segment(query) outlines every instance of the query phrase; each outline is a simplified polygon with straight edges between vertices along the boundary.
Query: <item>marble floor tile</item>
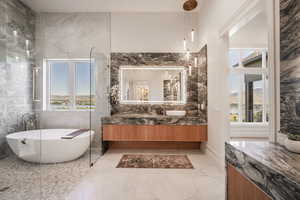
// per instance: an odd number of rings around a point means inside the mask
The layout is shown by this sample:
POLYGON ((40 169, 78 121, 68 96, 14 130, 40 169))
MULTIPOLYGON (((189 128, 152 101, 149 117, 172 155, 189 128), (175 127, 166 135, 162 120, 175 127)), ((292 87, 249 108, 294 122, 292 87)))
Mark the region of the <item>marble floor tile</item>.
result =
MULTIPOLYGON (((89 156, 88 152, 83 156, 76 160, 64 163, 50 164, 42 164, 42 165, 26 162, 19 159, 14 155, 11 155, 4 159, 0 160, 0 189, 7 187, 9 188, 7 190, 0 192, 0 200, 64 200, 68 195, 80 181, 88 172, 90 170, 89 163, 89 156)), ((93 150, 92 153, 93 157, 100 156, 100 150, 93 150)))
POLYGON ((186 151, 166 150, 162 151, 158 150, 154 151, 144 150, 111 150, 101 157, 92 169, 88 169, 88 156, 85 156, 73 162, 50 165, 44 165, 40 166, 24 162, 15 158, 10 158, 7 160, 1 160, 1 165, 2 177, 0 180, 0 184, 8 184, 12 187, 0 195, 0 199, 20 200, 18 199, 38 200, 43 199, 52 200, 151 200, 225 200, 225 178, 224 174, 217 166, 213 159, 204 153, 199 151, 186 151), (124 153, 136 154, 184 154, 188 156, 195 169, 141 169, 115 168, 124 153))
POLYGON ((204 153, 199 151, 168 151, 130 150, 126 151, 122 150, 111 150, 106 153, 96 164, 68 196, 66 200, 121 200, 208 200, 225 200, 225 176, 223 171, 218 168, 214 160, 204 153), (137 169, 115 168, 124 153, 138 153, 151 154, 155 153, 168 154, 186 154, 196 169, 137 169))

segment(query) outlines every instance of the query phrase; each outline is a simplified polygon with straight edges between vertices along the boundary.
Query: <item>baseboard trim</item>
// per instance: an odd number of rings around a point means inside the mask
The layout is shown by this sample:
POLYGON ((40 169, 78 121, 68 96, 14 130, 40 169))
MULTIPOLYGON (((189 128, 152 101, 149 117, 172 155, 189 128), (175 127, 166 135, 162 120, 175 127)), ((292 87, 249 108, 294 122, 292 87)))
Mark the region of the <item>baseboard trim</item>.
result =
POLYGON ((269 134, 267 133, 259 133, 255 134, 255 133, 250 134, 236 133, 232 133, 231 132, 230 137, 236 138, 234 137, 241 138, 268 138, 269 136, 269 134))
MULTIPOLYGON (((215 162, 216 162, 217 166, 221 171, 225 173, 226 172, 225 169, 225 156, 224 158, 220 157, 212 147, 207 144, 206 145, 205 149, 207 154, 212 157, 215 162)), ((225 149, 225 146, 224 147, 225 149)))

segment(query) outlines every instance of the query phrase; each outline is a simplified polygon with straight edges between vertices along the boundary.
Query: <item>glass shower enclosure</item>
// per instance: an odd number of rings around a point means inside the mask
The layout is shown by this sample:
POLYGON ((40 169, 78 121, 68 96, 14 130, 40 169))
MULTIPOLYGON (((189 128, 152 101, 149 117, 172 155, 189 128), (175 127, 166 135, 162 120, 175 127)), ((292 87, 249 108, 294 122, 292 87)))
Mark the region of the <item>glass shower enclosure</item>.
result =
MULTIPOLYGON (((94 20, 96 14, 72 14, 61 14, 35 13, 17 0, 0 0, 0 199, 23 200, 48 200, 65 199, 67 195, 97 161, 101 155, 101 117, 109 115, 108 93, 109 73, 108 67, 109 61, 109 50, 105 51, 97 46, 92 48, 95 36, 90 34, 91 43, 77 44, 77 39, 87 39, 80 36, 82 30, 76 30, 75 37, 70 37, 62 42, 61 35, 65 36, 65 29, 72 26, 79 27, 75 24, 84 22, 88 19, 94 20), (67 27, 64 22, 74 19, 67 27)), ((97 14, 95 23, 104 18, 106 27, 109 22, 109 15, 97 14)), ((103 39, 105 44, 109 44, 109 30, 103 39)))
POLYGON ((66 191, 71 192, 64 187, 73 188, 77 184, 84 174, 88 173, 90 167, 94 165, 101 155, 101 116, 105 114, 105 103, 103 103, 107 95, 103 92, 105 85, 103 76, 106 72, 106 60, 104 55, 96 52, 92 47, 88 58, 75 59, 71 57, 66 59, 48 59, 44 69, 49 76, 48 84, 51 86, 47 90, 50 94, 45 98, 49 99, 47 112, 44 107, 40 112, 39 120, 40 120, 41 158, 41 194, 42 199, 47 199, 52 196, 64 197, 66 191), (62 94, 63 88, 60 86, 63 85, 61 79, 66 77, 74 80, 68 81, 64 81, 67 85, 70 81, 71 91, 62 94), (50 164, 44 160, 52 153, 67 160, 60 160, 50 164), (59 135, 58 141, 50 146, 47 141, 50 134, 55 134, 59 135), (61 83, 57 86, 54 84, 61 83))
POLYGON ((98 159, 102 153, 102 141, 101 134, 102 136, 101 117, 109 116, 109 106, 108 102, 109 92, 109 70, 108 57, 104 53, 98 52, 96 47, 92 47, 90 50, 90 106, 91 104, 89 115, 90 113, 90 129, 95 131, 96 133, 93 138, 91 135, 90 146, 90 164, 92 167, 98 159), (94 83, 96 87, 92 87, 94 83))

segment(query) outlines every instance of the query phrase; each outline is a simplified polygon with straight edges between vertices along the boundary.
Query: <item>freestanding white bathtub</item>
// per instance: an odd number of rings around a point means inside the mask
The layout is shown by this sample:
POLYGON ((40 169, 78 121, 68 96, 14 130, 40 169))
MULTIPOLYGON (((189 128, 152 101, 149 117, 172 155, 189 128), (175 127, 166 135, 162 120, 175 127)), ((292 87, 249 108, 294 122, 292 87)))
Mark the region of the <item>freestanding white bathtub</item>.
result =
POLYGON ((8 144, 13 151, 19 158, 29 162, 42 163, 54 163, 65 162, 73 160, 78 158, 86 152, 90 144, 90 139, 92 140, 94 135, 94 131, 87 131, 71 139, 61 139, 61 137, 65 136, 79 129, 39 129, 41 130, 36 130, 19 132, 13 133, 6 136, 8 144))

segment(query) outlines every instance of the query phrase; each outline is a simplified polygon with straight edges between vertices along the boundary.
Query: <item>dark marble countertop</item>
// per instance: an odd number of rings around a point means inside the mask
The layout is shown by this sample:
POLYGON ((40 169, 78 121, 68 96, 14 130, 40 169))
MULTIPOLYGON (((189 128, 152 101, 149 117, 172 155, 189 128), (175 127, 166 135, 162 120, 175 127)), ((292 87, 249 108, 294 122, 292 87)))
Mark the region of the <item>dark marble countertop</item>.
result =
POLYGON ((162 124, 169 125, 206 125, 207 123, 202 120, 198 117, 182 116, 175 116, 155 115, 151 115, 133 114, 130 114, 126 115, 114 115, 107 117, 103 117, 102 120, 102 124, 106 124, 127 125, 164 125, 162 124))
POLYGON ((283 146, 265 141, 232 141, 226 143, 226 161, 234 166, 244 175, 255 183, 259 187, 268 194, 275 200, 293 200, 300 199, 300 154, 292 153, 286 150, 283 146))

